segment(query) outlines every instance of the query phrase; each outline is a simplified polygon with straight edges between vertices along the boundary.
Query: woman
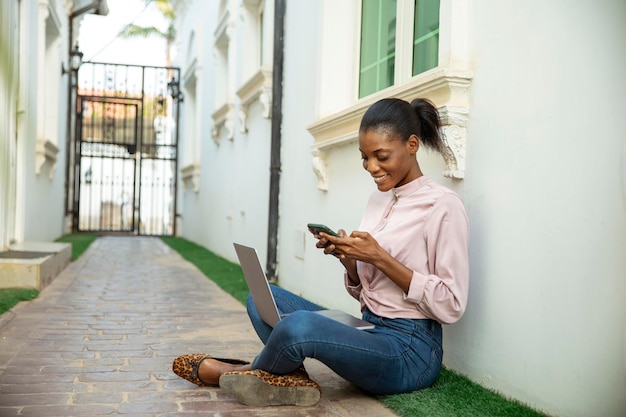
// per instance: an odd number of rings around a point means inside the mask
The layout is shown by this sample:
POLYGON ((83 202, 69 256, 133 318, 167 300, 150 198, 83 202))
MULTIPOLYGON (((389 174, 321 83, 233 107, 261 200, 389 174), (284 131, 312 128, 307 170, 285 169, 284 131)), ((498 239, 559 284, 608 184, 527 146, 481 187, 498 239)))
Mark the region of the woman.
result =
POLYGON ((301 364, 308 357, 318 359, 344 378, 374 396, 414 391, 432 385, 440 372, 442 360, 442 324, 453 323, 462 316, 467 303, 469 275, 468 254, 469 225, 464 206, 458 195, 423 174, 416 157, 420 144, 439 152, 443 151, 438 111, 428 100, 417 99, 412 102, 391 98, 375 102, 364 115, 359 130, 359 146, 364 168, 372 177, 377 187, 370 198, 358 230, 349 235, 341 229, 338 237, 322 232, 313 232, 318 241, 316 245, 326 254, 336 256, 345 268, 345 286, 349 294, 360 301, 363 318, 376 326, 370 330, 357 330, 310 312, 322 308, 283 289, 272 287, 279 311, 291 314, 272 328, 261 320, 250 297, 247 302, 248 314, 257 333, 265 345, 252 364, 200 354, 187 355, 174 360, 174 372, 199 385, 219 385, 242 402, 251 405, 313 405, 320 399, 320 388, 305 372, 301 364))

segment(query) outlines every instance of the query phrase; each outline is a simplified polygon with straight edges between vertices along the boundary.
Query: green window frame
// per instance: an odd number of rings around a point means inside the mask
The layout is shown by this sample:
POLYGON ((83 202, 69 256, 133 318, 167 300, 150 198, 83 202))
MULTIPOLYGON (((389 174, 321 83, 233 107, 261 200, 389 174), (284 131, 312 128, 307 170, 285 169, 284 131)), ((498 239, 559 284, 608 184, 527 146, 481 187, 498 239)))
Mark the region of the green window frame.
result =
POLYGON ((362 0, 361 8, 360 55, 359 69, 358 98, 362 98, 399 83, 406 82, 411 77, 429 70, 438 66, 439 34, 439 20, 440 0, 362 0), (412 33, 400 33, 402 27, 412 28, 412 33), (398 23, 399 18, 404 24, 398 23))
POLYGON ((395 48, 397 0, 363 0, 361 12, 360 68, 359 75, 359 98, 363 97, 390 86, 394 84, 395 60, 396 52, 395 48))
POLYGON ((429 70, 438 66, 439 34, 439 20, 440 0, 415 0, 413 48, 413 62, 412 75, 414 76, 429 70))

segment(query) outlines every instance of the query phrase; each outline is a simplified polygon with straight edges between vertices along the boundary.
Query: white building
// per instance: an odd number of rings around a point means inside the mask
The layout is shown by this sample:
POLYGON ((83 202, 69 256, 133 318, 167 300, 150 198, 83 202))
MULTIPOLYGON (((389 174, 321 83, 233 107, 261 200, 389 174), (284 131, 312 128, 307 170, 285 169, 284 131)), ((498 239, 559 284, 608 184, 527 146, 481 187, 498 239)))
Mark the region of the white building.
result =
POLYGON ((373 183, 362 170, 356 143, 358 123, 366 107, 381 97, 429 97, 440 109, 451 151, 447 161, 420 151, 418 155, 423 171, 462 195, 471 220, 471 286, 468 310, 460 322, 444 329, 445 364, 480 383, 556 416, 623 416, 626 409, 626 123, 623 100, 626 95, 626 3, 620 0, 490 1, 441 0, 439 9, 419 11, 419 32, 414 36, 416 3, 428 9, 434 2, 397 0, 397 10, 372 13, 357 0, 285 1, 282 103, 276 98, 275 64, 282 55, 274 50, 274 27, 280 28, 281 1, 265 0, 181 0, 177 9, 178 57, 185 92, 180 144, 182 235, 234 261, 233 241, 255 245, 282 286, 322 304, 354 311, 359 307, 342 290, 342 269, 338 262, 319 253, 306 229, 307 222, 322 222, 349 232, 356 228, 373 183), (280 126, 280 166, 271 167, 272 121, 280 126), (270 192, 278 193, 277 209, 270 210, 270 192), (270 183, 270 173, 280 173, 279 188, 270 183), (413 66, 413 43, 423 59, 413 66), (367 79, 370 68, 381 69, 377 76, 367 79), (367 40, 361 49, 361 30, 367 40), (375 42, 382 49, 370 51, 375 42))
POLYGON ((0 2, 0 251, 29 242, 44 242, 51 241, 68 232, 66 215, 68 207, 65 202, 68 141, 68 99, 71 73, 69 64, 70 39, 77 40, 80 20, 87 13, 106 15, 108 11, 106 0, 8 0, 0 2))

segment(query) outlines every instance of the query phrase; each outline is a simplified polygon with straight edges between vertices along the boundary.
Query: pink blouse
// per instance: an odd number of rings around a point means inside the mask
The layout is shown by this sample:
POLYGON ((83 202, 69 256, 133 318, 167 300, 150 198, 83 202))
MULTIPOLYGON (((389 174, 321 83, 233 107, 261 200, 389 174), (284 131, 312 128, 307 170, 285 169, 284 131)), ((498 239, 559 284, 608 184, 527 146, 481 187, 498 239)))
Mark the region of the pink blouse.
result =
POLYGON ((376 315, 389 318, 430 318, 442 323, 453 323, 460 319, 467 305, 469 277, 468 245, 469 241, 469 221, 462 201, 457 194, 423 175, 410 183, 386 192, 374 191, 370 198, 358 230, 369 232, 393 257, 413 271, 412 280, 407 294, 372 264, 357 261, 357 269, 361 282, 358 286, 354 286, 345 274, 345 284, 349 293, 360 301, 362 310, 366 307, 376 315))

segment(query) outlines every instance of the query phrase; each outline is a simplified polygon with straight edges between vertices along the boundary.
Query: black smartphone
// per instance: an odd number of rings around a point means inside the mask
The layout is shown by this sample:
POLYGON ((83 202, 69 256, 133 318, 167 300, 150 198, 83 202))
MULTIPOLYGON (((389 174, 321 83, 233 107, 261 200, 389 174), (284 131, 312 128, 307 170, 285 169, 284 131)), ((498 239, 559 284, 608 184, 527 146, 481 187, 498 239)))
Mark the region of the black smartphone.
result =
POLYGON ((325 225, 321 224, 310 223, 306 226, 315 233, 323 232, 336 237, 341 237, 337 233, 325 225))

